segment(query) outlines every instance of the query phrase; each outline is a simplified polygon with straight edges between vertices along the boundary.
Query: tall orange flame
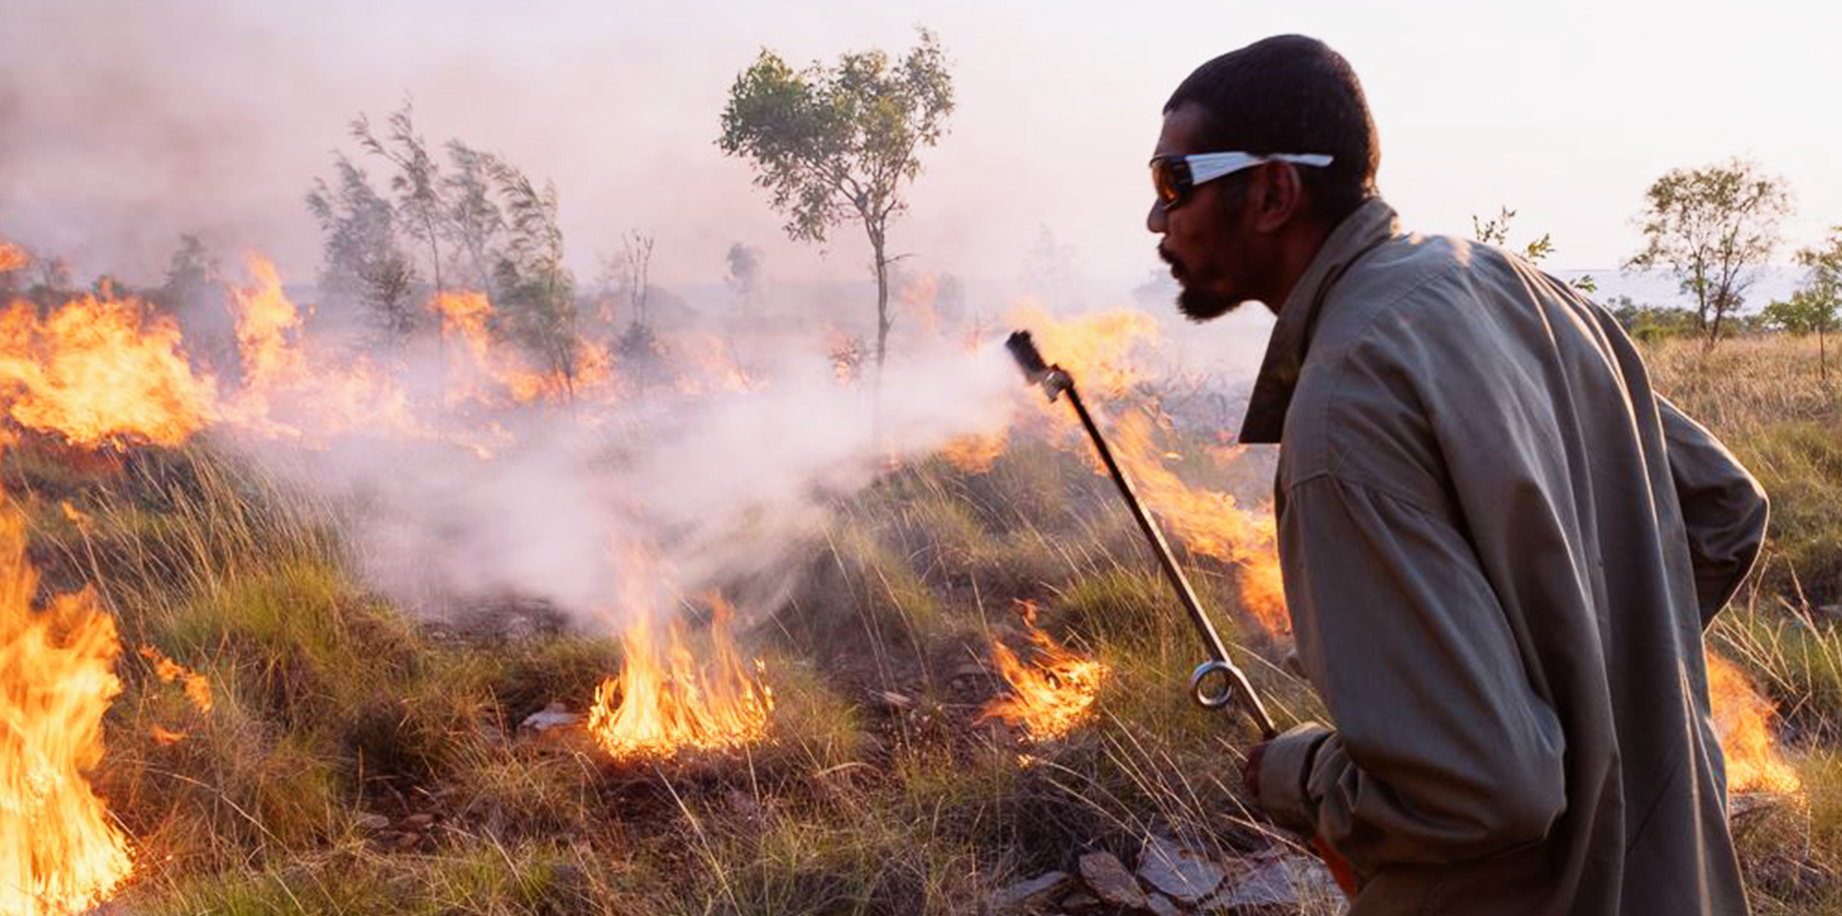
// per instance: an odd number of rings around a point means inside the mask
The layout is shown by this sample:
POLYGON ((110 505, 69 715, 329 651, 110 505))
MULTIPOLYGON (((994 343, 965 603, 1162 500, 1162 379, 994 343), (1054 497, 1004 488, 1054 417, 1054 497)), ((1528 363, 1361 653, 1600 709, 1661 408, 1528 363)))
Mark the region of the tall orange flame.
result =
POLYGON ((765 670, 757 663, 752 673, 744 664, 729 630, 733 609, 717 595, 712 600, 714 614, 710 631, 714 654, 710 663, 699 667, 684 644, 680 627, 671 625, 666 646, 656 646, 647 613, 623 635, 624 670, 600 684, 588 723, 590 734, 615 758, 667 757, 686 749, 712 750, 754 743, 765 737, 773 703, 772 690, 761 680, 765 670))
POLYGON ((1243 607, 1272 634, 1290 630, 1277 552, 1276 520, 1270 512, 1243 510, 1231 494, 1186 485, 1166 463, 1170 457, 1156 446, 1153 420, 1144 412, 1132 411, 1121 415, 1114 432, 1115 453, 1143 499, 1167 527, 1192 551, 1241 566, 1240 593, 1243 607))
POLYGON ((234 400, 222 408, 226 418, 267 435, 312 441, 358 428, 390 431, 423 438, 433 435, 415 416, 406 393, 373 364, 360 358, 341 365, 307 350, 301 313, 284 292, 279 274, 270 262, 254 254, 246 260, 251 282, 231 289, 235 314, 235 331, 243 372, 242 385, 234 400))
POLYGON ((0 506, 0 913, 28 916, 66 916, 101 902, 129 875, 132 865, 126 840, 85 778, 103 757, 101 719, 121 686, 111 670, 119 649, 113 619, 98 609, 89 590, 56 598, 42 611, 31 606, 38 579, 25 560, 26 537, 22 518, 10 505, 0 506))
POLYGON ((86 446, 139 441, 175 446, 210 419, 216 395, 212 379, 194 373, 183 351, 179 330, 169 319, 144 317, 146 307, 134 300, 108 300, 87 296, 68 302, 43 319, 31 303, 17 302, 0 315, 0 402, 10 420, 30 428, 58 432, 74 443, 86 446))
POLYGON ((1023 729, 1034 740, 1042 741, 1060 737, 1084 719, 1108 670, 1100 661, 1067 649, 1035 625, 1036 605, 1022 600, 1018 605, 1032 645, 1031 662, 1026 665, 1002 641, 992 640, 992 654, 1000 675, 1011 688, 1011 695, 992 700, 982 710, 979 719, 996 718, 1023 729))
POLYGON ((1729 792, 1759 792, 1790 794, 1800 790, 1801 782, 1794 770, 1780 758, 1773 745, 1769 723, 1774 713, 1770 703, 1757 691, 1743 672, 1731 661, 1711 652, 1706 655, 1708 683, 1713 716, 1725 759, 1729 792))

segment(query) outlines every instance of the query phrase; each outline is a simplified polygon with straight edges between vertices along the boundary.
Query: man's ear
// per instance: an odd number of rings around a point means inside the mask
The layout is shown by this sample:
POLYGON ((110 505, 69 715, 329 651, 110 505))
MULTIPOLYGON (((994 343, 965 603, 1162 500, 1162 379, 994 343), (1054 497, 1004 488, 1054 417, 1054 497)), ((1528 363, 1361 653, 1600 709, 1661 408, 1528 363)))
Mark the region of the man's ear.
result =
POLYGON ((1304 192, 1297 169, 1293 164, 1284 162, 1269 162, 1258 166, 1259 173, 1251 190, 1257 230, 1268 233, 1276 231, 1298 216, 1304 204, 1304 192))

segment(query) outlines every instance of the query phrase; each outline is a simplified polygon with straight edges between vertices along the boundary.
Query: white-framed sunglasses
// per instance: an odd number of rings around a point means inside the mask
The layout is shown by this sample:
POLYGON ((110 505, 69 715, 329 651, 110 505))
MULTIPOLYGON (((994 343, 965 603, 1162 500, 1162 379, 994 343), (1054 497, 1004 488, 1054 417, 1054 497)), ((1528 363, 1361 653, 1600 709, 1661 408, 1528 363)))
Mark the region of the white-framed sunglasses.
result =
POLYGON ((1155 157, 1150 160, 1153 183, 1161 206, 1165 211, 1176 209, 1195 186, 1205 183, 1266 162, 1286 162, 1304 166, 1323 167, 1330 165, 1334 157, 1324 154, 1254 154, 1237 151, 1184 155, 1175 154, 1155 157))

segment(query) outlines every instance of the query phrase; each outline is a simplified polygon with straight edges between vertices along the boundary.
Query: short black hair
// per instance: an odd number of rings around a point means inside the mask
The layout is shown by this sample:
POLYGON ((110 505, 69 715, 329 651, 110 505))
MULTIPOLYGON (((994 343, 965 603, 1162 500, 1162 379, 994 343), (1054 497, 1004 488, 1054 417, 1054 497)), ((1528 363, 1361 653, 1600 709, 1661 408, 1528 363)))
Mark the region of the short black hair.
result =
POLYGON ((1254 153, 1328 154, 1334 158, 1329 167, 1298 167, 1313 213, 1335 224, 1377 194, 1375 179, 1380 160, 1379 138, 1360 83, 1346 59, 1317 39, 1299 35, 1282 35, 1265 39, 1207 61, 1180 84, 1163 107, 1167 114, 1186 104, 1197 104, 1205 114, 1199 152, 1238 150, 1254 153))

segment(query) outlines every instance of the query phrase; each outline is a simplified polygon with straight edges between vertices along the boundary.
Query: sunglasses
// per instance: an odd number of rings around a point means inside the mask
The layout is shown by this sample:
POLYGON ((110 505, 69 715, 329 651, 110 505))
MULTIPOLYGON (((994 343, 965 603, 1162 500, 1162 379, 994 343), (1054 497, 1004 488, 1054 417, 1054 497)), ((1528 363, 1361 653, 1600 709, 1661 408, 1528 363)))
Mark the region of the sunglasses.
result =
POLYGON ((1177 208, 1194 187, 1266 162, 1286 162, 1304 166, 1325 167, 1332 162, 1333 156, 1321 154, 1257 154, 1235 151, 1186 155, 1169 155, 1154 157, 1150 161, 1153 182, 1161 208, 1167 212, 1177 208))

